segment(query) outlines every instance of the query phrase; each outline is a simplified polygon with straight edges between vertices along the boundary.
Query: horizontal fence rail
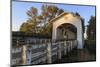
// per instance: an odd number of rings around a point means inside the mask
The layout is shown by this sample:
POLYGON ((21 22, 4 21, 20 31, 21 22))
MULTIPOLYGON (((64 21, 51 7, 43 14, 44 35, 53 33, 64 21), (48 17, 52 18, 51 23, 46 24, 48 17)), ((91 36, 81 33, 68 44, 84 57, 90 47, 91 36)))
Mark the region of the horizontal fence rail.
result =
POLYGON ((39 64, 52 63, 56 61, 56 60, 60 60, 64 54, 65 55, 66 55, 75 48, 77 48, 77 40, 63 40, 59 41, 47 39, 29 39, 29 38, 25 40, 16 40, 17 41, 16 43, 14 38, 14 40, 13 43, 14 41, 17 45, 17 46, 12 47, 11 54, 12 55, 11 60, 11 64, 14 65, 22 65, 35 64, 39 64), (17 44, 21 45, 22 46, 18 46, 19 45, 17 44))

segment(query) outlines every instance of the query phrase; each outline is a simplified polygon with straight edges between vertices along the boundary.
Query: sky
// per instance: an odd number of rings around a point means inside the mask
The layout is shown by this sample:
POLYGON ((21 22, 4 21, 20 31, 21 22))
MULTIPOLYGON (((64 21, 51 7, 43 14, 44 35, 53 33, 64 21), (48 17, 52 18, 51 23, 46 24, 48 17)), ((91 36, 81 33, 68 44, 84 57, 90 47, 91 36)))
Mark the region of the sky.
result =
MULTIPOLYGON (((18 31, 20 28, 21 24, 27 20, 28 18, 27 14, 25 13, 32 7, 36 7, 38 10, 39 15, 41 12, 41 8, 42 4, 43 4, 45 3, 31 2, 22 2, 18 1, 20 2, 16 1, 12 1, 12 30, 14 31, 18 31)), ((81 17, 85 19, 85 25, 87 25, 89 20, 91 16, 95 16, 95 6, 86 6, 78 5, 64 4, 53 4, 55 5, 59 8, 63 9, 65 12, 75 12, 73 13, 78 12, 81 16, 81 17)), ((51 3, 46 3, 49 4, 51 3)))

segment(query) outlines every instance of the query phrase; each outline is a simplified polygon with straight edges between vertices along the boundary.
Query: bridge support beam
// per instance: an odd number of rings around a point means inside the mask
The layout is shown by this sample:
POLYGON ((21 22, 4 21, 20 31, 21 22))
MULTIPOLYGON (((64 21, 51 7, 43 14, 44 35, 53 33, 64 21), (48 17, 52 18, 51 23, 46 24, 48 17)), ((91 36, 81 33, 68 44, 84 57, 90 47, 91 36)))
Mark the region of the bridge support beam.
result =
POLYGON ((67 53, 67 48, 66 50, 67 46, 66 40, 65 39, 64 46, 64 55, 68 54, 67 53))
MULTIPOLYGON (((78 49, 83 49, 83 46, 84 46, 84 36, 83 36, 82 25, 80 24, 79 27, 77 27, 77 41, 78 41, 78 44, 77 47, 78 49)), ((78 26, 78 25, 77 26, 78 26)))

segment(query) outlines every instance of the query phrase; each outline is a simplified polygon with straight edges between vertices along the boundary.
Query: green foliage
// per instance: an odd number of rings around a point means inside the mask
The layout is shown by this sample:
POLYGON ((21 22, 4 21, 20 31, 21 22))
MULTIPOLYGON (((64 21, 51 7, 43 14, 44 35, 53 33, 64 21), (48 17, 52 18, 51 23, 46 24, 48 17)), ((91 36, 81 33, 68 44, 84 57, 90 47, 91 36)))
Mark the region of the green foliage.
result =
POLYGON ((91 16, 91 17, 88 23, 89 23, 87 27, 87 32, 86 30, 87 36, 87 40, 85 40, 85 45, 88 49, 90 52, 91 53, 96 54, 96 17, 95 16, 91 16))
POLYGON ((96 54, 96 40, 85 40, 85 47, 87 47, 91 54, 92 53, 96 54))
POLYGON ((95 40, 96 38, 96 17, 92 16, 91 17, 88 23, 90 24, 87 26, 87 39, 91 40, 95 40))

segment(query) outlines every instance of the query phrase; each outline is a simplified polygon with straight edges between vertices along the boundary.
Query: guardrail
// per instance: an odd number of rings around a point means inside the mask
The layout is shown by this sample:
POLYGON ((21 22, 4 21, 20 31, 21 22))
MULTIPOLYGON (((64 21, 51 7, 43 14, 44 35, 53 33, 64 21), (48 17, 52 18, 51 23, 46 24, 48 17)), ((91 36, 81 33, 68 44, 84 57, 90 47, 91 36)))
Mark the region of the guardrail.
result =
POLYGON ((11 55, 12 53, 11 64, 14 65, 22 65, 37 64, 52 63, 58 59, 58 60, 62 58, 63 55, 65 55, 72 50, 77 47, 77 40, 73 40, 67 41, 68 40, 60 41, 52 41, 49 39, 36 39, 38 40, 34 39, 32 40, 27 40, 26 44, 25 42, 24 44, 26 45, 21 45, 20 48, 15 47, 17 48, 12 48, 12 50, 11 55))

